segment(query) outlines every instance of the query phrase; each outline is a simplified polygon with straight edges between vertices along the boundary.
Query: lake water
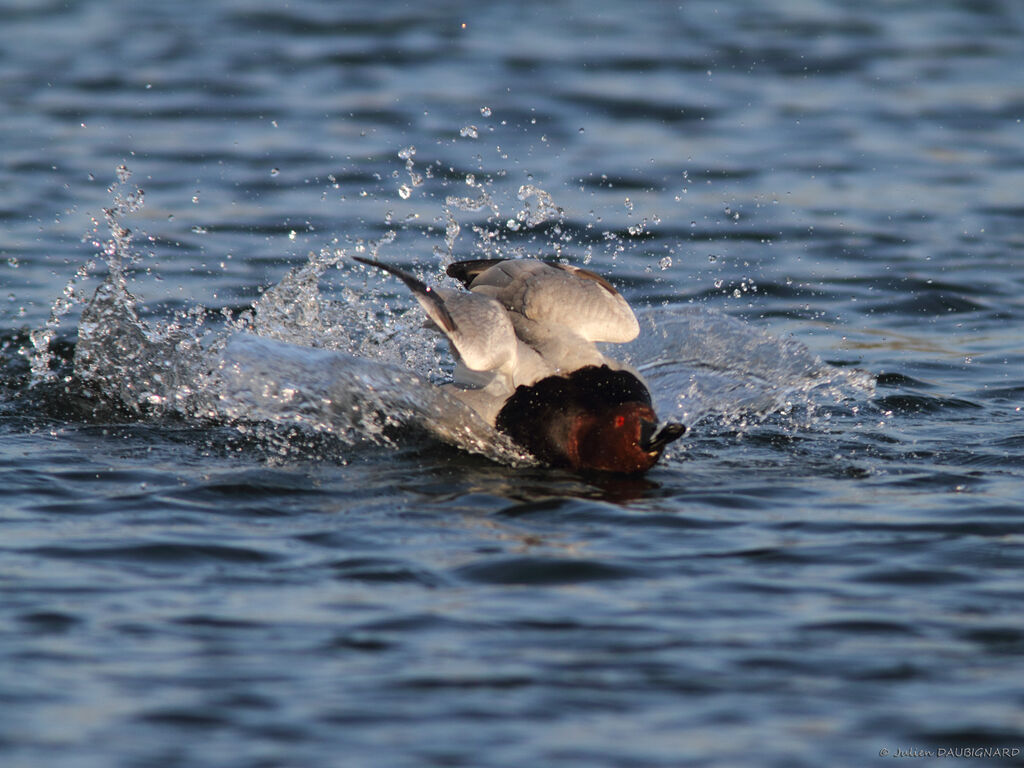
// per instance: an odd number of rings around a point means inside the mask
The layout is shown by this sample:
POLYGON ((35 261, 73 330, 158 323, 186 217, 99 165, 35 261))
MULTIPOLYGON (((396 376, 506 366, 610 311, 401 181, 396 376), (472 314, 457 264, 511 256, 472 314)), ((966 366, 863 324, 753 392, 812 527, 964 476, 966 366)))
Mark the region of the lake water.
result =
POLYGON ((564 2, 478 3, 0 0, 0 763, 7 768, 410 766, 861 766, 901 763, 1024 766, 1024 5, 1014 2, 564 2), (649 376, 661 417, 685 419, 690 431, 642 481, 586 477, 536 467, 432 393, 450 366, 399 282, 353 263, 371 253, 436 282, 451 258, 535 255, 565 259, 608 276, 640 313, 643 337, 620 351, 649 376))

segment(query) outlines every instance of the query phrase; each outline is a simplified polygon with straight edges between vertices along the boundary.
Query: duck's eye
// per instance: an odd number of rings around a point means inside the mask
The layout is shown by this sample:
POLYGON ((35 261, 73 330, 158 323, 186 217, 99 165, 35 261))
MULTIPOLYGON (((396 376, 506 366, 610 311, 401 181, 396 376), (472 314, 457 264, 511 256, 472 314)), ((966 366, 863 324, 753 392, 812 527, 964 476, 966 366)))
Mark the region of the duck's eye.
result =
POLYGON ((616 428, 620 428, 624 426, 625 422, 625 417, 621 415, 615 417, 614 424, 616 428))

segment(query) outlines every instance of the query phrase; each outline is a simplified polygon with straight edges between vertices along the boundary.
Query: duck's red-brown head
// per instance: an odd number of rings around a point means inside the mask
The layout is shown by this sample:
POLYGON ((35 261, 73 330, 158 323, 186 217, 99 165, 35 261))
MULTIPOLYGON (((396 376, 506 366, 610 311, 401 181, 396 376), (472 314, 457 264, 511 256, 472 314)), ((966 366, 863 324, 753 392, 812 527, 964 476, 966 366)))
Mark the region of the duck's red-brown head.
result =
POLYGON ((649 392, 643 382, 630 372, 610 369, 606 366, 588 366, 565 376, 551 376, 528 387, 520 386, 498 414, 496 426, 545 463, 577 470, 633 474, 646 472, 657 462, 666 446, 684 434, 685 426, 669 422, 659 430, 649 392))
POLYGON ((657 418, 649 405, 638 402, 627 402, 597 413, 583 411, 577 415, 569 434, 567 454, 572 468, 579 470, 592 470, 625 474, 645 473, 656 463, 667 445, 682 436, 686 429, 682 424, 668 423, 658 432, 657 418))

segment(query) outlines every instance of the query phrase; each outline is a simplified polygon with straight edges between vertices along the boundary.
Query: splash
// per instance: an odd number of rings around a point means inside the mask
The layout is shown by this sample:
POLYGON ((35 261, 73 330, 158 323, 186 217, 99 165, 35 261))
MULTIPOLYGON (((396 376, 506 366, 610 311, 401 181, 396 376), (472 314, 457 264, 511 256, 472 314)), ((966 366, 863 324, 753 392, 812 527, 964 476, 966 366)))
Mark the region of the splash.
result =
MULTIPOLYGON (((277 445, 280 428, 327 435, 349 446, 361 442, 393 444, 414 428, 472 452, 514 465, 530 459, 464 405, 435 386, 437 356, 423 354, 436 344, 410 313, 384 313, 376 297, 365 297, 349 286, 337 300, 321 294, 321 278, 332 269, 344 269, 352 285, 360 279, 342 248, 330 248, 310 255, 306 263, 292 270, 238 317, 197 306, 162 321, 147 318, 139 311, 143 303, 130 289, 124 265, 134 262, 131 233, 119 218, 142 208, 142 195, 134 194, 130 206, 116 205, 106 212, 111 234, 100 250, 108 271, 82 313, 74 359, 74 376, 84 385, 83 396, 112 402, 141 418, 181 417, 198 422, 228 424, 245 434, 277 445)), ((50 363, 45 351, 37 351, 33 369, 45 370, 50 363)), ((373 255, 388 238, 358 248, 373 255)))
POLYGON ((843 369, 826 364, 799 341, 782 339, 712 309, 687 306, 653 309, 639 313, 642 334, 624 350, 648 381, 662 416, 691 424, 713 417, 725 422, 748 422, 778 412, 789 412, 799 405, 812 410, 818 402, 833 403, 855 397, 872 396, 875 378, 863 371, 843 369))
MULTIPOLYGON (((351 446, 361 443, 400 444, 410 432, 426 433, 463 449, 509 464, 529 463, 531 459, 438 385, 450 375, 450 360, 440 338, 426 330, 411 297, 366 272, 349 254, 379 258, 379 250, 398 241, 401 225, 372 242, 356 241, 347 249, 334 244, 313 253, 239 314, 195 306, 163 319, 150 317, 130 280, 128 267, 139 261, 124 219, 143 207, 143 191, 126 189, 131 172, 122 167, 111 191, 115 202, 103 213, 110 237, 96 244, 99 253, 70 280, 44 328, 33 334, 33 374, 40 383, 51 374, 50 342, 72 303, 84 301, 79 285, 101 260, 107 272, 81 314, 73 370, 89 397, 110 401, 140 418, 181 418, 200 424, 222 424, 287 452, 290 441, 281 432, 331 436, 334 445, 351 446)), ((824 396, 839 399, 870 388, 870 377, 829 367, 796 341, 779 339, 719 313, 698 307, 669 306, 640 312, 642 334, 636 342, 607 350, 635 365, 649 381, 661 415, 694 426, 707 418, 752 419, 824 396)), ((500 204, 491 179, 467 176, 468 195, 445 194, 443 243, 433 249, 441 264, 453 259, 468 218, 476 255, 497 259, 538 254, 535 235, 524 244, 521 231, 544 232, 543 251, 559 253, 572 237, 562 230, 566 215, 549 192, 533 184, 520 186, 514 200, 500 204)), ((397 189, 405 201, 431 177, 415 167, 415 147, 398 152, 409 181, 397 189)), ((612 260, 623 251, 623 237, 606 238, 612 260)))
MULTIPOLYGON (((95 237, 99 230, 99 222, 93 221, 93 232, 86 237, 91 240, 93 247, 100 249, 109 273, 109 282, 114 285, 123 285, 125 281, 125 269, 134 261, 131 248, 132 232, 120 224, 122 218, 141 209, 144 203, 144 193, 140 188, 125 189, 132 173, 123 163, 116 171, 116 181, 107 190, 112 196, 112 205, 104 210, 104 219, 110 234, 108 241, 101 244, 95 237)), ((54 380, 52 344, 64 319, 78 303, 86 301, 79 287, 96 267, 96 256, 81 266, 65 285, 60 295, 52 304, 48 319, 42 328, 33 330, 30 335, 33 352, 30 358, 32 383, 37 384, 54 380)))

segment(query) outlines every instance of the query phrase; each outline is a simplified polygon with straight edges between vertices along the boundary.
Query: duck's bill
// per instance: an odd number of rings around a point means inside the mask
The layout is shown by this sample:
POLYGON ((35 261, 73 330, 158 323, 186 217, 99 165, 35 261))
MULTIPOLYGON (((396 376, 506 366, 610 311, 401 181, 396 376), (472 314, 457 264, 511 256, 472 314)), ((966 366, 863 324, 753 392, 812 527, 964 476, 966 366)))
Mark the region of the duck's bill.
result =
POLYGON ((641 428, 641 448, 648 453, 660 453, 667 445, 683 436, 686 431, 685 425, 671 422, 664 424, 659 431, 656 424, 652 422, 645 422, 641 428))

